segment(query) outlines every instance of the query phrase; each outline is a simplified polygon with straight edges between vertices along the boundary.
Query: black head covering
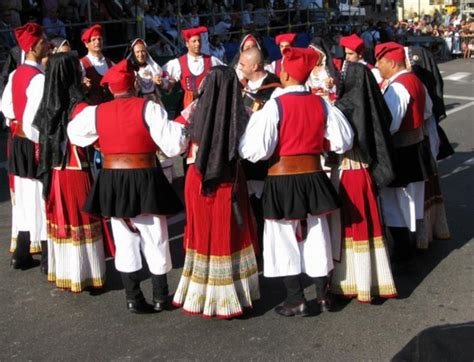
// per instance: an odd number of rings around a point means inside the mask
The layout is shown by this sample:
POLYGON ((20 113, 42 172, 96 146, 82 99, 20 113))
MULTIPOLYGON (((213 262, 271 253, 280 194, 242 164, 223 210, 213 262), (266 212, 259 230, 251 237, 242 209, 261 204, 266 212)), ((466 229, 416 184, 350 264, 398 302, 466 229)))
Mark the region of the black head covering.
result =
POLYGON ((337 77, 337 72, 333 62, 333 58, 331 53, 331 49, 330 47, 324 39, 319 37, 315 37, 311 40, 310 44, 315 46, 321 49, 326 55, 326 67, 328 71, 330 77, 334 78, 335 80, 337 77))
POLYGON ((362 161, 368 164, 371 175, 375 184, 379 187, 389 184, 395 176, 393 168, 391 139, 389 128, 391 121, 391 114, 386 104, 377 82, 369 69, 361 63, 345 62, 339 86, 338 100, 335 105, 342 111, 349 121, 355 133, 354 147, 358 147, 362 161))
POLYGON ((46 197, 49 193, 50 175, 52 168, 64 165, 67 160, 67 150, 64 146, 67 139, 67 132, 66 128, 69 121, 70 114, 76 104, 85 99, 81 83, 81 72, 78 57, 70 53, 59 53, 50 55, 46 70, 43 97, 36 114, 33 123, 40 133, 40 159, 38 169, 38 176, 42 181, 44 185, 43 193, 46 197))
POLYGON ((245 129, 248 119, 242 97, 242 88, 234 69, 228 66, 217 66, 212 68, 202 83, 200 93, 195 112, 193 114, 190 126, 188 128, 191 139, 198 144, 199 148, 197 154, 195 164, 202 176, 203 189, 205 193, 211 192, 218 186, 222 179, 238 158, 238 149, 239 141, 245 129))
POLYGON ((444 83, 439 69, 433 56, 429 51, 422 47, 413 47, 411 51, 412 53, 412 70, 424 84, 433 102, 433 112, 437 121, 446 117, 446 111, 443 96, 444 83))

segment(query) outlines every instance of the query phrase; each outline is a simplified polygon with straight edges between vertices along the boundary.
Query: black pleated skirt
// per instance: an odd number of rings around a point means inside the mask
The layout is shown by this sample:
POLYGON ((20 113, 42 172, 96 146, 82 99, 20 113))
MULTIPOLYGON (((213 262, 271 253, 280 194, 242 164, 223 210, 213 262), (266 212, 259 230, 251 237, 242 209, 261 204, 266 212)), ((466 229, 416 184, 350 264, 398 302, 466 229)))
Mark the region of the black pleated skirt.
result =
POLYGON ((25 178, 29 178, 36 179, 37 171, 37 164, 35 158, 35 144, 30 140, 26 138, 18 137, 13 137, 10 142, 9 156, 8 161, 8 170, 9 174, 25 178))
POLYGON ((87 198, 84 208, 85 211, 93 215, 108 217, 131 218, 140 215, 173 215, 183 210, 183 205, 179 198, 166 178, 160 166, 155 168, 141 169, 101 169, 90 193, 87 198))
POLYGON ((395 149, 393 160, 395 174, 395 178, 389 186, 390 187, 405 187, 410 183, 422 181, 426 180, 431 171, 431 158, 430 154, 429 143, 423 141, 416 144, 395 149))
POLYGON ((289 220, 306 219, 308 214, 315 215, 320 215, 328 213, 338 208, 340 205, 337 193, 329 179, 324 172, 316 172, 307 174, 276 176, 268 176, 265 181, 263 196, 264 219, 285 219, 289 220))

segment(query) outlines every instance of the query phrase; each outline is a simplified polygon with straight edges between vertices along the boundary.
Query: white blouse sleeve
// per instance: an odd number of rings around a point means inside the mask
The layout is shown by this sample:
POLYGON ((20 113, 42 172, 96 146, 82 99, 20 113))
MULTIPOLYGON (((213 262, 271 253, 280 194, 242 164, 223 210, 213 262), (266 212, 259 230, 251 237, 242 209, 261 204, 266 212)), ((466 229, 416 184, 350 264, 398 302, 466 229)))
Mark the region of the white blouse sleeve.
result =
POLYGON ((181 68, 180 63, 178 58, 176 58, 169 61, 162 67, 164 72, 165 70, 168 74, 168 77, 173 80, 177 82, 180 80, 181 76, 181 68))
POLYGON ((9 76, 8 83, 7 83, 2 96, 1 105, 1 110, 6 118, 8 123, 15 118, 13 106, 12 91, 12 78, 15 71, 13 71, 9 76))
POLYGON ((241 157, 255 163, 257 161, 269 159, 273 154, 278 143, 278 132, 279 114, 276 100, 273 99, 268 101, 262 109, 252 114, 243 136, 241 138, 239 148, 239 153, 241 157))
POLYGON ((338 154, 342 154, 347 151, 351 149, 353 144, 354 133, 348 121, 342 112, 337 108, 324 100, 327 114, 326 128, 325 131, 325 137, 330 143, 330 150, 338 154))
POLYGON ((88 106, 75 116, 69 123, 67 129, 68 136, 71 143, 78 146, 83 147, 93 144, 98 138, 96 127, 96 110, 97 106, 88 106))
POLYGON ((408 92, 404 86, 398 83, 391 83, 387 89, 384 94, 384 98, 391 113, 392 117, 392 122, 390 126, 390 133, 392 134, 396 133, 399 129, 402 121, 406 113, 410 100, 410 96, 408 92))
POLYGON ((173 157, 182 153, 186 150, 188 142, 184 132, 184 126, 178 123, 168 120, 167 112, 159 105, 151 101, 149 101, 146 106, 145 113, 145 121, 149 128, 150 133, 153 140, 168 157, 173 157))
POLYGON ((264 67, 265 70, 272 73, 275 73, 276 67, 276 61, 271 62, 270 64, 266 64, 264 67))
POLYGON ((25 134, 28 139, 36 143, 40 142, 39 141, 39 131, 33 127, 33 121, 38 109, 43 96, 44 85, 45 77, 43 74, 38 74, 33 77, 26 91, 27 102, 24 109, 22 127, 25 134))

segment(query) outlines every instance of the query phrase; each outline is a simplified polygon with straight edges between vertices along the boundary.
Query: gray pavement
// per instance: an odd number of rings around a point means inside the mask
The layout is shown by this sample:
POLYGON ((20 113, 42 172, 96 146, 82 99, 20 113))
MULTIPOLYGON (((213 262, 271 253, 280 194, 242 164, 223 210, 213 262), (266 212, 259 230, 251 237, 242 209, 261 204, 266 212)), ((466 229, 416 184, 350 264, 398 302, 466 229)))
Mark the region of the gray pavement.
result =
MULTIPOLYGON (((474 99, 474 61, 456 60, 439 65, 445 78, 456 73, 469 73, 455 76, 445 81, 446 103, 451 114, 441 123, 456 149, 456 154, 440 163, 443 189, 452 236, 451 240, 434 242, 427 251, 418 255, 419 270, 411 276, 396 279, 399 298, 370 305, 359 304, 355 301, 339 301, 335 312, 303 319, 279 317, 271 310, 285 298, 280 280, 261 278, 262 299, 248 315, 230 321, 212 320, 184 315, 179 309, 149 316, 130 315, 126 312, 122 287, 112 261, 107 262, 108 280, 105 290, 99 293, 85 292, 77 295, 59 290, 47 282, 37 269, 18 271, 9 269, 10 208, 6 174, 1 162, 5 160, 4 149, 0 151, 0 272, 2 282, 0 286, 0 359, 37 360, 151 360, 249 360, 310 360, 333 361, 366 360, 389 360, 417 334, 428 327, 473 321, 474 271, 474 225, 473 221, 474 209, 474 134, 473 129, 474 99)), ((182 232, 183 222, 174 218, 170 229, 174 266, 169 278, 170 290, 176 289, 183 262, 182 240, 179 236, 182 232)), ((143 288, 147 297, 151 297, 150 281, 144 272, 143 288)), ((312 287, 306 289, 308 299, 312 300, 316 297, 312 287)))

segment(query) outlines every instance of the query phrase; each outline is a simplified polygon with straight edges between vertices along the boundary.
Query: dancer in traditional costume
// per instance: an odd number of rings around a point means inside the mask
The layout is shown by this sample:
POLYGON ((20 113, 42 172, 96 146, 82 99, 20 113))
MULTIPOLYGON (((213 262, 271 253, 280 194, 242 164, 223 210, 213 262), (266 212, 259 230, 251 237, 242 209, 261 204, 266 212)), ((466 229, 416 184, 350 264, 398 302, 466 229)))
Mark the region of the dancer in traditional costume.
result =
POLYGON ((88 90, 88 97, 91 104, 97 105, 105 101, 111 100, 113 98, 107 88, 101 85, 101 79, 113 64, 111 60, 104 56, 102 52, 103 46, 102 25, 96 24, 85 30, 82 35, 81 39, 88 51, 87 55, 80 59, 82 67, 84 82, 88 90))
MULTIPOLYGON (((168 88, 168 79, 162 69, 154 60, 149 53, 147 45, 143 39, 138 38, 133 40, 129 49, 129 53, 127 56, 135 70, 138 92, 138 96, 155 102, 163 106, 161 99, 161 95, 160 88, 168 88)), ((173 160, 168 158, 161 153, 158 154, 160 162, 168 181, 172 182, 173 178, 173 160)))
POLYGON ((245 51, 252 48, 256 47, 257 48, 263 53, 263 52, 262 48, 256 37, 252 34, 248 34, 244 35, 239 46, 238 52, 235 55, 233 60, 231 64, 234 67, 240 81, 244 80, 244 76, 242 72, 240 71, 239 66, 240 55, 245 51))
POLYGON ((312 93, 322 96, 326 100, 332 102, 336 99, 337 89, 335 82, 337 77, 337 73, 329 48, 323 39, 319 38, 314 38, 308 47, 317 53, 318 61, 314 68, 311 72, 306 82, 306 84, 310 89, 312 93))
POLYGON ((163 66, 163 70, 167 73, 170 80, 170 88, 179 81, 184 92, 183 109, 187 107, 197 96, 200 84, 213 66, 223 64, 220 60, 212 56, 202 54, 201 49, 202 45, 201 38, 201 33, 207 32, 207 27, 199 27, 181 30, 181 32, 187 48, 187 53, 175 59, 169 61, 163 66))
POLYGON ((424 220, 418 221, 417 230, 417 245, 418 249, 427 249, 430 242, 434 239, 438 239, 445 240, 450 238, 450 234, 446 214, 443 196, 441 189, 437 161, 441 149, 442 156, 446 157, 454 152, 443 130, 439 124, 440 120, 446 116, 443 95, 443 82, 436 64, 431 53, 425 49, 421 48, 417 49, 408 48, 408 57, 409 67, 416 76, 422 81, 426 88, 430 97, 433 101, 433 115, 427 121, 424 128, 425 134, 425 144, 430 150, 431 156, 429 160, 431 170, 425 183, 424 220))
POLYGON ((14 183, 15 197, 12 215, 15 219, 14 224, 18 231, 17 240, 13 239, 11 249, 13 253, 11 263, 14 269, 25 269, 37 264, 30 254, 42 251, 41 271, 47 274, 47 240, 45 206, 42 196, 42 184, 36 179, 36 172, 38 156, 38 146, 39 134, 32 124, 43 94, 44 80, 44 69, 41 63, 42 59, 48 55, 49 45, 40 25, 33 23, 28 23, 14 31, 19 45, 25 53, 25 62, 17 67, 10 75, 2 97, 2 110, 10 125, 12 137, 8 168, 9 174, 14 175, 14 183))
POLYGON ((195 161, 188 169, 185 182, 186 222, 184 241, 185 259, 182 275, 172 303, 181 307, 185 313, 207 317, 230 318, 243 314, 245 309, 252 307, 254 301, 260 298, 257 266, 254 250, 256 234, 250 207, 244 175, 238 161, 238 144, 248 120, 241 94, 242 89, 233 67, 219 66, 213 68, 203 82, 196 108, 190 119, 189 132, 192 142, 197 145, 198 149, 195 161))
POLYGON ((397 295, 391 270, 389 255, 377 199, 378 188, 388 185, 393 180, 392 153, 391 138, 389 130, 391 115, 375 79, 368 68, 361 63, 345 62, 339 84, 338 97, 335 106, 342 111, 349 121, 355 133, 353 148, 340 156, 338 166, 333 169, 332 179, 341 200, 340 218, 334 216, 336 224, 331 221, 331 235, 335 264, 331 279, 331 292, 348 297, 355 297, 359 302, 370 303, 374 297, 392 298, 397 295))
MULTIPOLYGON (((296 33, 283 33, 285 34, 280 34, 275 37, 275 42, 278 46, 281 54, 283 53, 283 49, 293 46, 294 42, 296 41, 297 35, 296 33)), ((274 74, 278 77, 280 76, 281 69, 282 57, 265 66, 265 70, 266 70, 274 74)))
POLYGON ((125 289, 128 310, 133 313, 147 313, 164 310, 168 302, 168 293, 167 274, 172 268, 169 246, 166 216, 175 214, 181 210, 182 204, 163 174, 155 154, 159 147, 165 154, 171 157, 183 152, 187 143, 182 126, 174 122, 169 122, 165 110, 156 103, 134 96, 135 75, 127 60, 123 60, 108 71, 102 80, 102 85, 108 86, 115 99, 97 106, 87 106, 68 124, 68 135, 72 144, 83 147, 99 142, 104 158, 103 166, 85 203, 84 210, 92 215, 110 217, 116 249, 115 262, 116 269, 120 272, 125 289), (142 252, 150 269, 153 288, 153 306, 147 303, 140 288, 139 272, 142 267, 142 252))
POLYGON ((385 224, 389 229, 394 242, 394 266, 399 273, 412 271, 415 266, 416 226, 416 220, 423 220, 425 183, 428 173, 426 165, 427 151, 423 144, 424 137, 423 130, 424 121, 431 116, 432 103, 421 81, 412 73, 406 69, 404 47, 394 42, 389 42, 376 45, 377 66, 384 81, 384 98, 392 115, 390 130, 394 147, 394 161, 395 179, 386 187, 381 187, 381 206, 385 224))
POLYGON ((344 48, 345 60, 351 62, 358 62, 364 64, 371 70, 376 80, 378 84, 383 80, 380 75, 378 69, 371 64, 365 61, 364 57, 365 51, 365 47, 364 40, 356 34, 353 34, 349 36, 341 37, 339 41, 339 45, 344 48))
POLYGON ((38 169, 38 177, 43 181, 43 190, 46 200, 48 240, 48 280, 56 284, 58 288, 71 290, 73 292, 80 292, 89 287, 102 288, 105 282, 104 246, 102 239, 102 227, 100 218, 93 217, 82 211, 86 198, 92 187, 92 177, 87 149, 72 145, 68 139, 66 131, 69 120, 82 108, 74 106, 85 99, 81 82, 79 59, 70 53, 57 53, 49 56, 45 80, 44 95, 33 124, 40 132, 40 153, 38 169))
POLYGON ((263 255, 264 261, 264 277, 282 277, 287 291, 287 297, 284 303, 274 310, 282 316, 309 315, 300 276, 304 273, 311 277, 316 285, 317 301, 322 312, 331 308, 327 292, 328 275, 333 266, 329 228, 326 215, 337 209, 339 205, 337 193, 326 174, 322 171, 320 159, 324 143, 333 151, 339 154, 346 152, 352 145, 353 133, 348 122, 342 113, 320 97, 310 93, 304 85, 310 73, 318 62, 318 54, 311 49, 287 48, 284 52, 283 64, 280 79, 284 88, 275 90, 271 99, 265 105, 262 110, 253 114, 241 140, 239 151, 242 157, 251 161, 270 160, 271 164, 264 186, 263 202, 265 222, 263 255))
POLYGON ((162 68, 156 63, 149 53, 147 45, 143 39, 137 38, 132 41, 127 58, 130 59, 132 66, 134 66, 138 87, 138 96, 151 100, 162 105, 160 91, 159 87, 163 87, 167 88, 167 80, 164 76, 162 68))
MULTIPOLYGON (((281 87, 280 79, 274 74, 264 69, 264 61, 262 52, 255 46, 241 53, 239 64, 239 68, 242 73, 244 78, 241 82, 245 84, 243 91, 244 104, 252 113, 260 110, 269 99, 276 88, 281 87)), ((264 224, 262 198, 264 181, 267 175, 268 165, 268 161, 262 161, 255 163, 243 160, 242 164, 247 181, 247 184, 253 211, 256 221, 260 250, 256 251, 258 255, 263 246, 263 230, 264 224)))

